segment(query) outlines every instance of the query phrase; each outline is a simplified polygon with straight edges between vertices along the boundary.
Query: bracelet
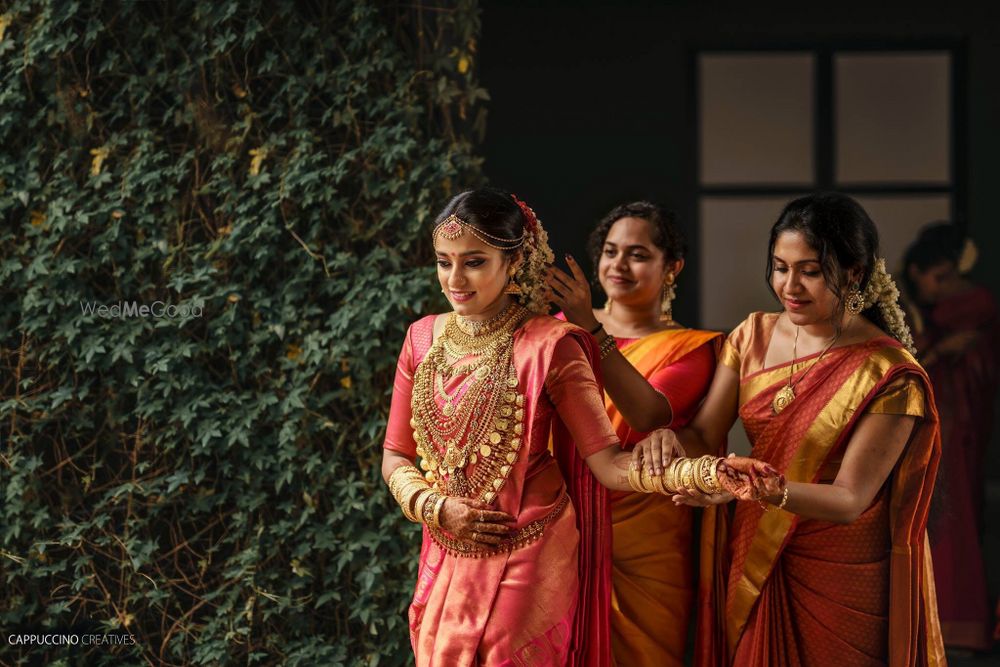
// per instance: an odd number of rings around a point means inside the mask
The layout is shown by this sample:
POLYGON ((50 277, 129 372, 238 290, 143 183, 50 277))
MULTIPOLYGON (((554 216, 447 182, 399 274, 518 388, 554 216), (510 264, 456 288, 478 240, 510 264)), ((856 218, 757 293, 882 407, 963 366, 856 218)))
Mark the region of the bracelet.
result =
POLYGON ((589 331, 589 333, 593 336, 594 336, 603 328, 603 324, 599 322, 597 326, 589 331))
POLYGON ((430 485, 418 469, 412 465, 400 465, 391 474, 388 481, 389 488, 391 493, 401 508, 405 517, 412 522, 420 522, 419 514, 415 510, 422 509, 414 506, 414 499, 419 500, 419 494, 430 489, 430 485))
MULTIPOLYGON (((782 498, 781 503, 773 506, 780 510, 783 509, 787 503, 789 496, 789 490, 787 486, 786 486, 782 494, 782 498)), ((770 511, 768 504, 759 499, 757 501, 762 508, 765 512, 770 511)))
POLYGON ((783 509, 787 503, 789 498, 789 489, 787 485, 786 485, 782 495, 782 499, 781 504, 777 505, 777 509, 783 509))
POLYGON ((610 354, 612 350, 616 349, 616 339, 608 333, 604 340, 600 344, 600 359, 603 360, 610 354))

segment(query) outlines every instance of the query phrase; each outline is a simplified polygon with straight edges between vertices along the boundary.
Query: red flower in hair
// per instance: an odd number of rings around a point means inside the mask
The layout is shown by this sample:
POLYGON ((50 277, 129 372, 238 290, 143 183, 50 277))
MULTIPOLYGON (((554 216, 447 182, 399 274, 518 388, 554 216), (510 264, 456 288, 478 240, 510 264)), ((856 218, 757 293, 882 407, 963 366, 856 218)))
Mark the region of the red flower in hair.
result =
POLYGON ((520 208, 525 218, 525 227, 529 232, 534 232, 537 227, 538 223, 537 219, 532 209, 523 201, 519 199, 515 195, 511 195, 515 202, 520 208))

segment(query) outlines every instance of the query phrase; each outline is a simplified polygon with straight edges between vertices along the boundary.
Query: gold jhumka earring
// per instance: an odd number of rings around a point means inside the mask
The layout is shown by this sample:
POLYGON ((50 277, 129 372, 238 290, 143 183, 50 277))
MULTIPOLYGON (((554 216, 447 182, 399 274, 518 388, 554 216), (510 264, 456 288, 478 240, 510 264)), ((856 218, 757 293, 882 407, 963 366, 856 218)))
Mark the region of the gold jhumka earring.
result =
POLYGON ((669 325, 675 325, 672 315, 672 301, 676 298, 675 283, 675 274, 672 272, 668 272, 664 281, 661 298, 661 321, 669 325))
POLYGON ((504 294, 515 296, 523 294, 523 291, 520 285, 515 281, 515 276, 517 269, 513 266, 508 273, 508 282, 503 291, 504 294))

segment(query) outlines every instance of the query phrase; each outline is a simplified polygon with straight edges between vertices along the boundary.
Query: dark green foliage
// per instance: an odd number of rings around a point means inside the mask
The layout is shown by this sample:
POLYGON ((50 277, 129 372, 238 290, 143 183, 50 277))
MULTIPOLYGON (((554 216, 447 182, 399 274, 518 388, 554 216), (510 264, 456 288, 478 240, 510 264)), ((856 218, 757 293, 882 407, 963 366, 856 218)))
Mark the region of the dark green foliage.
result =
POLYGON ((403 520, 379 478, 380 448, 395 360, 407 323, 437 305, 425 223, 456 188, 480 182, 471 136, 482 131, 484 94, 471 74, 480 16, 473 0, 440 5, 265 1, 91 2, 8 0, 0 6, 0 382, 0 661, 87 664, 405 664, 410 661, 405 609, 414 584, 418 531, 403 520), (18 630, 65 632, 73 627, 135 635, 134 648, 69 649, 9 646, 5 635, 18 630), (183 305, 189 316, 105 318, 82 310, 82 304, 183 305))

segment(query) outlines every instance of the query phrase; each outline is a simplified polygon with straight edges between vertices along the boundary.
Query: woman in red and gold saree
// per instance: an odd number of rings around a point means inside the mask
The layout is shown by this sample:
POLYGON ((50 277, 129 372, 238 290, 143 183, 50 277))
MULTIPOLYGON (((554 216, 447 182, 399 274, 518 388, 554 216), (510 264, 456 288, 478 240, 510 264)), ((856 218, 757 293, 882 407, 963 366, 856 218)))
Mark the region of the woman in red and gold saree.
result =
MULTIPOLYGON (((662 426, 682 427, 691 419, 705 395, 713 375, 721 333, 683 328, 672 319, 674 283, 684 266, 684 243, 671 212, 655 204, 640 201, 616 206, 598 223, 589 240, 591 259, 608 300, 605 309, 594 309, 586 277, 572 258, 567 257, 570 274, 552 268, 549 284, 554 301, 568 320, 584 328, 615 336, 618 354, 610 354, 600 362, 605 388, 605 408, 622 446, 629 451, 651 431, 662 426)), ((618 666, 681 667, 686 653, 695 592, 694 509, 674 504, 662 495, 610 492, 613 545, 611 633, 613 659, 618 666)))
POLYGON ((609 663, 610 525, 604 486, 621 492, 631 488, 627 471, 633 455, 622 451, 604 410, 601 389, 595 374, 596 348, 593 338, 580 328, 539 314, 541 269, 549 260, 544 233, 528 206, 499 191, 485 189, 458 194, 438 217, 434 231, 439 281, 455 311, 447 315, 428 316, 411 325, 399 358, 383 455, 383 476, 406 517, 425 524, 416 589, 409 611, 410 636, 417 665, 453 667, 515 665, 606 667, 609 663), (547 450, 551 431, 554 453, 547 450))
POLYGON ((834 484, 855 429, 864 415, 907 415, 920 418, 889 478, 866 509, 849 524, 806 518, 787 511, 768 511, 753 503, 738 503, 729 531, 728 546, 711 544, 721 533, 706 534, 704 543, 729 569, 714 568, 726 580, 713 582, 707 572, 704 583, 718 594, 704 605, 699 664, 770 665, 944 665, 940 641, 934 622, 936 601, 925 527, 939 448, 938 424, 928 378, 909 352, 890 337, 877 337, 830 350, 820 361, 813 355, 766 368, 763 363, 779 314, 754 313, 727 339, 720 362, 739 374, 739 415, 753 447, 752 455, 783 471, 789 483, 834 484), (772 407, 776 393, 786 386, 790 372, 802 380, 795 385, 796 398, 777 416, 772 407))
POLYGON ((993 644, 993 610, 989 607, 987 581, 981 545, 985 455, 993 425, 994 403, 1000 381, 1000 317, 995 299, 989 291, 964 277, 974 267, 975 247, 954 224, 936 223, 925 227, 904 256, 905 283, 918 353, 934 388, 940 415, 943 453, 928 526, 938 589, 940 618, 945 645, 986 651, 993 644))
MULTIPOLYGON (((696 663, 700 666, 919 666, 944 664, 926 525, 940 449, 937 413, 926 374, 905 347, 912 343, 897 303, 898 291, 878 258, 878 230, 854 199, 830 192, 790 201, 773 227, 768 250, 768 281, 784 310, 777 314, 752 313, 728 338, 705 403, 692 422, 674 435, 688 454, 718 446, 738 415, 752 443, 752 455, 784 473, 783 482, 758 481, 759 503, 739 502, 730 516, 727 495, 675 495, 675 501, 709 507, 703 539, 696 663)), ((644 456, 658 456, 642 442, 644 456)))

